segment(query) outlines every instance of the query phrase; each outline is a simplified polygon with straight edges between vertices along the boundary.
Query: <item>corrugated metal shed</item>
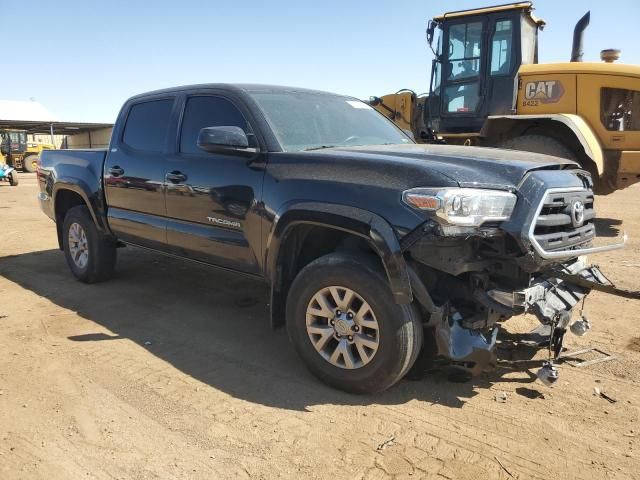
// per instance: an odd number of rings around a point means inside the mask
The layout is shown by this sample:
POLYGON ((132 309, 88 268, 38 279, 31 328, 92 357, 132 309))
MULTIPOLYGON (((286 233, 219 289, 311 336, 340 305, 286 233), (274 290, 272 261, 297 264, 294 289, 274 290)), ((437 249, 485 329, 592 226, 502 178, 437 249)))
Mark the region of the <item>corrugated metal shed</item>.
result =
POLYGON ((108 123, 68 122, 58 121, 44 106, 37 102, 31 101, 0 100, 0 129, 26 130, 28 133, 39 134, 74 135, 99 130, 112 128, 112 124, 108 123))

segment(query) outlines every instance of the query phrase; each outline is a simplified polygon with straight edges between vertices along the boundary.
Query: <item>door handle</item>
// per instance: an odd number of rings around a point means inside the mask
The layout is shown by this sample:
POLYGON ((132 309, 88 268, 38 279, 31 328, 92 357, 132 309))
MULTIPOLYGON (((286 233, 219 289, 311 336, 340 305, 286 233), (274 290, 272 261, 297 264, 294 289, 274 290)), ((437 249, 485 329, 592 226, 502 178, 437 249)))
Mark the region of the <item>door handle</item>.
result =
POLYGON ((186 181, 188 177, 186 175, 179 171, 173 171, 166 174, 166 180, 171 182, 174 183, 180 183, 186 181))
POLYGON ((108 173, 113 176, 116 177, 121 176, 125 173, 123 169, 118 166, 114 166, 114 167, 109 168, 108 173))

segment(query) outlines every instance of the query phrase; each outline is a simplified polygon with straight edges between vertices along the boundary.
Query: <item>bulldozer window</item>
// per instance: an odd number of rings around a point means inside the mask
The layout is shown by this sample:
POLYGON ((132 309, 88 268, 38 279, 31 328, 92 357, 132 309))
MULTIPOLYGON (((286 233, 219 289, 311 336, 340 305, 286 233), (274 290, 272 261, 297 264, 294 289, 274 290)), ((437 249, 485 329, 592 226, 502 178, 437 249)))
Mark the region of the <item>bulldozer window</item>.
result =
POLYGON ((606 129, 612 131, 640 131, 640 91, 614 88, 601 88, 601 120, 606 129))
POLYGON ((505 75, 511 73, 512 57, 513 35, 513 24, 512 20, 503 20, 495 22, 491 43, 491 75, 505 75))
POLYGON ((26 132, 9 132, 11 143, 11 147, 12 151, 23 152, 26 148, 26 132))
POLYGON ((479 100, 478 83, 476 82, 457 85, 448 86, 445 90, 445 98, 444 100, 447 107, 447 112, 452 113, 468 113, 475 112, 479 100))
POLYGON ((483 23, 478 21, 453 25, 449 29, 448 73, 447 78, 450 80, 455 80, 470 79, 479 76, 481 61, 482 29, 483 23))

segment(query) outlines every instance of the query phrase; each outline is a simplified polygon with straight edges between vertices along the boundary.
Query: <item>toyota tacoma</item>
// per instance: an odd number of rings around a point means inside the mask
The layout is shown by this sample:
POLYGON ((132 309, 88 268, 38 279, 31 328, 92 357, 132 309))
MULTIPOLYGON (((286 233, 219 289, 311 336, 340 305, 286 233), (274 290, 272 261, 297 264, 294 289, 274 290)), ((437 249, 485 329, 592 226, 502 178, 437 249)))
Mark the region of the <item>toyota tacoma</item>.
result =
POLYGON ((272 326, 286 325, 291 342, 308 368, 326 383, 349 392, 373 392, 387 389, 406 375, 420 355, 477 375, 496 366, 496 337, 501 323, 513 316, 530 311, 549 329, 549 342, 557 356, 574 307, 594 288, 613 288, 597 268, 588 264, 584 255, 621 247, 624 242, 594 247, 595 215, 591 176, 572 161, 538 154, 494 149, 419 144, 374 109, 355 98, 305 89, 255 85, 209 84, 168 89, 135 96, 125 103, 115 124, 108 150, 43 150, 38 173, 41 209, 56 222, 59 245, 75 278, 91 284, 113 276, 118 247, 132 245, 248 275, 269 283, 272 326))

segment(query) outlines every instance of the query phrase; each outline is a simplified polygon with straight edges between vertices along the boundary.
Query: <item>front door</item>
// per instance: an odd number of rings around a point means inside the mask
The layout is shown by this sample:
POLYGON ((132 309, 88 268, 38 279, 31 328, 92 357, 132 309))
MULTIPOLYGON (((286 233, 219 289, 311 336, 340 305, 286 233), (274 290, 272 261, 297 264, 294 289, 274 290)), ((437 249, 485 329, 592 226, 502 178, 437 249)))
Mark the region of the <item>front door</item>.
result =
POLYGON ((111 230, 124 241, 151 248, 166 249, 166 216, 164 182, 166 166, 165 155, 172 110, 174 105, 174 98, 160 98, 133 103, 118 121, 125 122, 123 131, 113 131, 117 138, 113 140, 105 162, 104 176, 105 192, 108 207, 108 219, 111 230))
POLYGON ((183 112, 179 138, 175 150, 167 165, 167 237, 170 249, 176 254, 215 265, 249 273, 257 274, 260 270, 258 260, 261 249, 261 241, 259 203, 261 196, 264 167, 263 154, 256 153, 253 157, 231 153, 208 153, 198 148, 197 143, 198 134, 202 128, 218 126, 238 126, 246 132, 252 147, 257 147, 256 139, 246 117, 230 99, 217 95, 203 93, 183 98, 183 112))
POLYGON ((482 79, 484 72, 486 60, 486 54, 483 39, 483 34, 486 23, 484 17, 475 17, 468 20, 450 24, 444 33, 443 49, 444 47, 441 94, 441 109, 440 132, 445 133, 461 133, 479 130, 483 121, 478 115, 483 103, 483 84, 482 79))

